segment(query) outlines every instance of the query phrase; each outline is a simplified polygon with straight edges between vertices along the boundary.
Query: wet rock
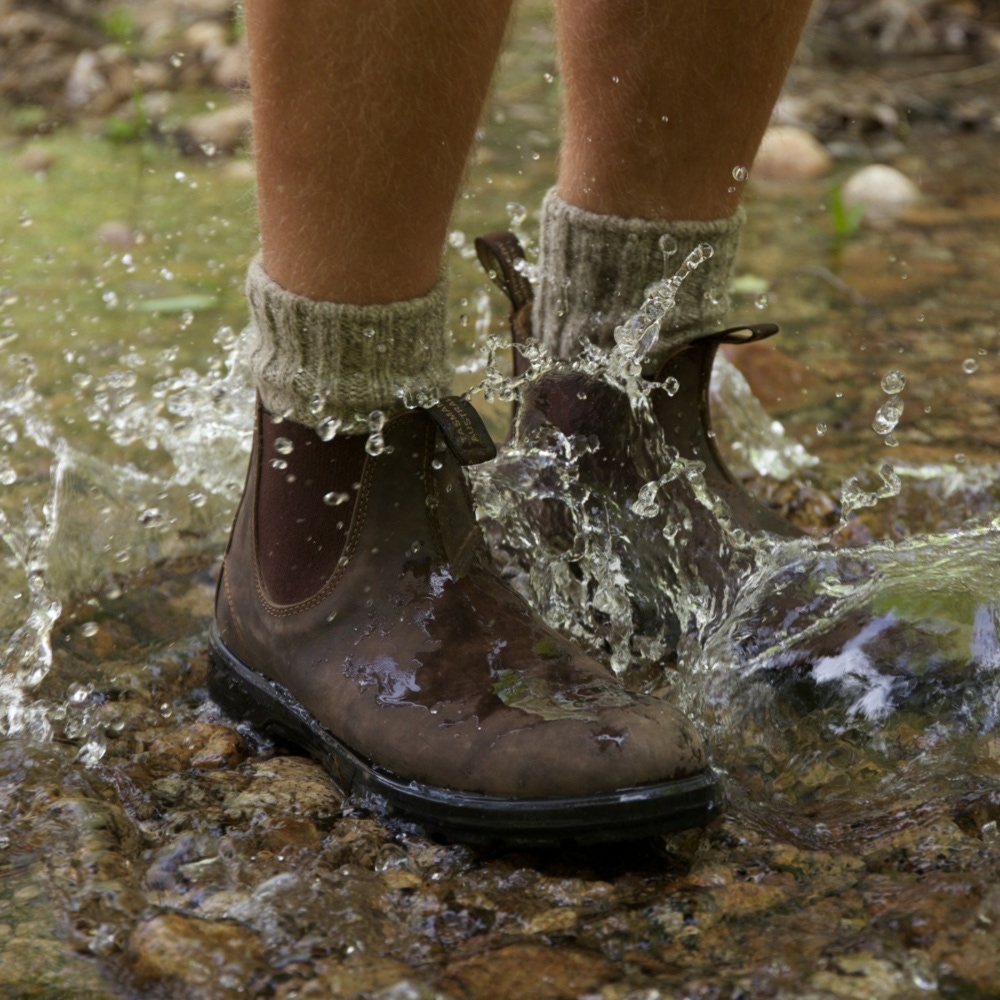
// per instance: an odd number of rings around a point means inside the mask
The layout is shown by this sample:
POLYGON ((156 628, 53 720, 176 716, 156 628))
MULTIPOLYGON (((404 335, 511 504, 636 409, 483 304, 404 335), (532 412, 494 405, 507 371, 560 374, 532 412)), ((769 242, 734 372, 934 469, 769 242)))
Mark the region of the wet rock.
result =
POLYGON ((801 405, 806 399, 817 400, 831 397, 835 390, 829 387, 821 376, 770 342, 759 342, 742 345, 723 345, 722 352, 742 373, 754 394, 769 411, 778 412, 801 405))
POLYGON ((877 225, 891 224, 903 211, 916 203, 921 195, 916 185, 899 170, 885 164, 874 164, 861 169, 850 177, 841 188, 841 198, 845 207, 849 209, 856 207, 861 208, 865 221, 877 225))
POLYGON ((341 961, 322 959, 316 963, 309 980, 293 979, 279 987, 275 995, 276 1000, 327 1000, 332 997, 349 997, 366 996, 390 998, 394 987, 399 1000, 424 1000, 424 996, 433 997, 434 993, 426 987, 413 981, 413 970, 403 963, 388 957, 357 956, 341 961))
POLYGON ((121 995, 86 958, 68 952, 63 942, 54 937, 40 937, 37 932, 24 936, 14 936, 0 947, 0 995, 21 1000, 45 1000, 57 997, 72 997, 76 1000, 117 1000, 121 995))
POLYGON ((307 818, 321 827, 328 827, 341 811, 340 798, 325 771, 313 761, 297 757, 276 757, 269 760, 253 762, 248 768, 251 778, 250 786, 237 794, 226 806, 227 817, 234 821, 247 820, 259 809, 266 814, 283 817, 290 816, 307 818))
POLYGON ((245 40, 227 48, 220 54, 211 71, 212 81, 215 85, 229 89, 236 89, 245 87, 249 79, 249 57, 245 40))
POLYGON ((481 997, 489 996, 495 1000, 523 1000, 526 996, 538 1000, 569 1000, 596 988, 607 976, 609 965, 600 957, 569 949, 555 949, 533 944, 513 944, 484 954, 454 961, 447 966, 441 980, 443 987, 464 996, 481 997))
POLYGON ((107 90, 108 82, 100 67, 100 59, 95 51, 84 50, 77 56, 65 85, 65 100, 71 108, 83 107, 107 90))
POLYGON ((824 176, 831 169, 832 157, 823 145, 810 133, 802 128, 791 125, 772 125, 766 132, 752 168, 751 177, 759 180, 772 181, 804 181, 824 176))
POLYGON ((178 728, 154 739, 149 747, 148 754, 150 765, 159 771, 181 771, 189 768, 200 770, 231 768, 242 762, 247 757, 247 747, 242 737, 234 730, 228 727, 198 722, 192 725, 178 728))
POLYGON ((256 980, 264 974, 266 966, 260 941, 252 931, 233 923, 205 921, 175 913, 168 913, 139 923, 130 937, 129 947, 133 957, 131 972, 138 981, 148 987, 178 985, 197 991, 197 996, 209 998, 233 996, 235 992, 248 992, 256 980))
POLYGON ((226 179, 239 183, 251 183, 255 180, 256 174, 253 162, 247 159, 237 158, 225 163, 220 171, 220 175, 226 179))
POLYGON ((209 156, 219 152, 230 152, 242 146, 249 135, 251 124, 251 113, 249 103, 242 102, 232 106, 196 116, 190 119, 178 134, 182 148, 187 152, 202 152, 209 156))
POLYGON ((170 82, 170 73, 166 63, 147 59, 139 62, 133 69, 133 73, 136 86, 145 91, 155 91, 167 89, 170 82))
POLYGON ((827 968, 813 975, 810 980, 810 986, 815 990, 831 994, 839 998, 856 998, 860 1000, 889 1000, 898 996, 911 982, 910 978, 899 965, 866 952, 859 952, 840 956, 827 961, 827 968))
POLYGON ((183 36, 186 51, 193 53, 204 63, 213 64, 217 62, 228 46, 228 33, 223 24, 213 20, 202 20, 196 22, 185 29, 183 36))

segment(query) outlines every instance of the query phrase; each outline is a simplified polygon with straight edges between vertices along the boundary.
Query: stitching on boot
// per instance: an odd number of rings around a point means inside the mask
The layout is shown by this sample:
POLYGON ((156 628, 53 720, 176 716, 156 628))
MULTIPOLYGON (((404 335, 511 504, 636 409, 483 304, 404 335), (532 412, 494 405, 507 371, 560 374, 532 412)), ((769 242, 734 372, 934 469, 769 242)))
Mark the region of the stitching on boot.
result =
POLYGON ((236 613, 230 586, 230 575, 227 571, 226 562, 224 561, 222 569, 222 580, 229 612, 230 621, 240 643, 246 646, 246 639, 236 613))

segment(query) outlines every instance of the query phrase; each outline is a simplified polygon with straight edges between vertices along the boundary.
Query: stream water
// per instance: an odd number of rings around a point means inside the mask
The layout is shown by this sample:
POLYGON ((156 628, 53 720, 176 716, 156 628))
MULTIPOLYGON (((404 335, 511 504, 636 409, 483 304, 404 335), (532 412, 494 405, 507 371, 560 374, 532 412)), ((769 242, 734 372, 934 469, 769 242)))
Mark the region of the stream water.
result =
MULTIPOLYGON (((318 766, 231 724, 207 698, 204 653, 215 567, 245 470, 252 399, 231 359, 244 318, 241 276, 255 244, 250 177, 239 161, 190 160, 151 142, 122 146, 72 130, 31 141, 51 154, 53 166, 35 176, 0 158, 0 206, 9 220, 0 250, 0 614, 4 646, 0 704, 0 993, 14 997, 512 997, 995 996, 1000 990, 1000 605, 999 380, 995 137, 914 128, 896 162, 920 182, 927 199, 891 230, 861 230, 840 247, 828 207, 829 181, 755 193, 737 272, 736 318, 782 324, 780 341, 737 349, 716 364, 714 404, 719 442, 750 487, 810 533, 765 545, 740 531, 705 490, 698 470, 659 452, 660 477, 620 503, 597 502, 574 475, 588 442, 551 438, 513 441, 494 468, 473 473, 480 513, 509 576, 553 621, 607 658, 627 682, 674 700, 702 726, 727 785, 729 812, 706 833, 608 850, 531 856, 436 844, 339 801, 318 766), (553 503, 573 540, 549 544, 553 503), (712 571, 687 559, 694 540, 711 551, 712 571)), ((487 364, 489 338, 504 334, 504 311, 473 262, 472 235, 512 223, 532 251, 533 211, 553 174, 557 95, 547 24, 531 16, 520 23, 449 239, 458 390, 500 377, 487 364)), ((507 403, 482 404, 496 438, 506 434, 507 403)))

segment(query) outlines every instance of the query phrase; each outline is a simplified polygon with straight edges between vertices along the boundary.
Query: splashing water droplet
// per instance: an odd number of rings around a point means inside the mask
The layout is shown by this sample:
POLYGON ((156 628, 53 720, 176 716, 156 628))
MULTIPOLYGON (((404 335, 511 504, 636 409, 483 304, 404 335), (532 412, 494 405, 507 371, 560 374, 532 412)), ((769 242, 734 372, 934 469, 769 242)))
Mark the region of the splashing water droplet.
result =
POLYGON ((645 518, 652 518, 658 515, 660 511, 660 506, 656 501, 656 496, 662 484, 657 480, 646 484, 640 490, 638 496, 631 508, 633 514, 645 518))
POLYGON ((892 395, 878 410, 872 425, 876 433, 883 436, 889 434, 895 429, 904 410, 903 400, 897 395, 892 395))
POLYGON ((899 442, 895 434, 890 433, 884 437, 884 445, 887 447, 898 447, 899 442))
POLYGON ((87 638, 93 637, 99 630, 99 626, 97 622, 90 621, 84 624, 79 630, 81 635, 87 638))
POLYGON ((674 397, 680 388, 680 382, 674 377, 670 375, 663 383, 663 387, 669 397, 674 397))
POLYGON ((371 339, 375 338, 376 334, 376 330, 372 327, 367 327, 362 331, 363 335, 366 339, 371 339))
POLYGON ((528 213, 524 205, 517 202, 509 202, 506 206, 506 212, 507 212, 511 229, 519 228, 526 220, 528 213))
POLYGON ((965 374, 970 375, 974 373, 978 369, 979 365, 975 358, 966 358, 963 362, 962 367, 965 374))
POLYGON ((276 458, 272 458, 269 463, 272 468, 279 470, 284 470, 288 468, 288 463, 284 459, 276 458))
POLYGON ((350 494, 346 492, 342 492, 332 491, 324 495, 323 502, 328 506, 340 506, 350 500, 350 494))
POLYGON ((368 420, 369 428, 369 435, 365 447, 366 453, 371 456, 376 457, 384 453, 386 449, 382 431, 385 423, 385 413, 379 410, 375 410, 370 413, 368 420))
POLYGON ((886 394, 893 395, 902 392, 906 385, 906 380, 904 374, 898 370, 892 370, 883 377, 880 384, 882 389, 886 394))
POLYGON ((732 173, 733 179, 740 183, 744 182, 748 179, 749 173, 748 169, 744 166, 738 165, 733 168, 732 173))
POLYGON ((828 432, 828 427, 826 423, 820 422, 816 426, 816 432, 818 436, 823 436, 828 432))
POLYGON ((274 448, 279 454, 286 455, 291 454, 294 449, 293 443, 289 438, 279 437, 274 440, 274 448))
POLYGON ((332 440, 336 435, 341 425, 341 421, 331 416, 328 416, 319 422, 316 428, 316 432, 319 438, 325 442, 332 440))
POLYGON ((767 293, 761 293, 756 296, 754 303, 755 307, 760 310, 767 308, 769 301, 767 293))
POLYGON ((668 233, 661 236, 658 241, 658 245, 666 260, 677 253, 678 249, 678 244, 676 238, 672 235, 668 233))

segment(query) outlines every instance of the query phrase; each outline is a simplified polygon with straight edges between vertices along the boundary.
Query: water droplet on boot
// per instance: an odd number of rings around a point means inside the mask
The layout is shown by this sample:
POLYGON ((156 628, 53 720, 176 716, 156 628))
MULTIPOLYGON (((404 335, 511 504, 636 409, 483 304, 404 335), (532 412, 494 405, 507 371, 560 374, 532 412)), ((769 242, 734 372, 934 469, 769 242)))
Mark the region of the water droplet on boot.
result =
POLYGON ((678 250, 678 244, 676 238, 670 234, 664 234, 659 238, 658 243, 660 249, 666 259, 676 254, 678 250))
POLYGON ((319 438, 324 442, 332 440, 336 435, 341 425, 341 421, 333 417, 329 416, 322 419, 316 428, 316 432, 319 438))
POLYGON ((291 454, 294 449, 293 443, 289 438, 280 437, 275 439, 274 444, 274 448, 279 454, 286 455, 291 454))
POLYGON ((740 183, 745 182, 748 178, 749 171, 745 166, 739 165, 733 168, 732 173, 733 179, 740 183))
POLYGON ((680 382, 675 378, 670 375, 663 383, 663 387, 669 397, 674 397, 680 388, 680 382))
POLYGON ((350 493, 333 491, 324 495, 323 502, 329 506, 338 506, 350 501, 350 493))

